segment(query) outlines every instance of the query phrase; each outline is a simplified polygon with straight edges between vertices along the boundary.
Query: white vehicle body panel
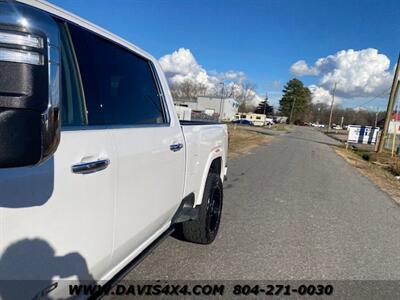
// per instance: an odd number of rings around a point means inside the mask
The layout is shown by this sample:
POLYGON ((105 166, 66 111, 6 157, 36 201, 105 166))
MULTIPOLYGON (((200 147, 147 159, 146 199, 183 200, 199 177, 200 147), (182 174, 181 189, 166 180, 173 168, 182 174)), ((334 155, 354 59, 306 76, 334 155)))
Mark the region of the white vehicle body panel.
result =
MULTIPOLYGON (((62 131, 61 142, 53 158, 39 166, 22 168, 0 169, 0 187, 1 193, 0 204, 1 244, 0 279, 48 280, 57 278, 64 279, 75 276, 83 280, 104 277, 109 270, 113 243, 113 232, 116 179, 116 154, 108 130, 84 130, 80 131, 62 131), (104 171, 85 175, 71 173, 71 165, 92 157, 110 158, 111 165, 104 171), (101 235, 111 238, 97 238, 101 235)), ((22 292, 33 297, 39 291, 30 291, 12 290, 16 293, 22 292)), ((17 299, 22 297, 7 297, 3 295, 5 299, 17 299)))
MULTIPOLYGON (((205 183, 211 163, 215 159, 221 157, 222 161, 222 166, 226 166, 226 157, 228 141, 227 140, 227 127, 219 125, 192 125, 188 126, 182 126, 185 138, 187 151, 186 152, 186 172, 185 195, 194 192, 195 196, 195 203, 200 204, 202 199, 205 183)), ((221 168, 221 180, 224 180, 224 168, 221 168)))
MULTIPOLYGON (((39 166, 0 170, 0 279, 44 279, 49 284, 60 279, 72 278, 106 281, 112 277, 170 227, 171 221, 183 198, 191 193, 195 193, 195 204, 200 205, 206 180, 212 162, 216 159, 221 159, 220 177, 224 180, 228 142, 227 127, 221 124, 203 125, 180 125, 165 76, 157 60, 144 51, 107 31, 100 28, 87 21, 44 1, 34 0, 19 1, 86 28, 109 40, 119 44, 151 61, 154 65, 163 90, 170 122, 164 126, 132 126, 115 128, 108 126, 62 130, 60 145, 52 158, 39 166), (110 164, 107 169, 91 174, 73 174, 70 167, 78 162, 92 161, 97 159, 110 159, 110 164), (172 152, 169 148, 171 144, 184 144, 182 151, 172 152), (50 265, 59 266, 53 270, 50 265)), ((26 291, 12 290, 17 293, 22 292, 33 297, 38 291, 26 291)), ((6 295, 0 288, 0 298, 6 295)))
POLYGON ((117 147, 119 163, 118 172, 117 194, 115 232, 115 250, 113 254, 113 265, 118 263, 148 239, 154 233, 170 220, 180 203, 179 199, 183 199, 183 190, 185 170, 185 163, 184 151, 172 152, 169 148, 170 144, 183 143, 183 137, 179 126, 172 127, 160 126, 160 127, 112 129, 114 143, 117 147))

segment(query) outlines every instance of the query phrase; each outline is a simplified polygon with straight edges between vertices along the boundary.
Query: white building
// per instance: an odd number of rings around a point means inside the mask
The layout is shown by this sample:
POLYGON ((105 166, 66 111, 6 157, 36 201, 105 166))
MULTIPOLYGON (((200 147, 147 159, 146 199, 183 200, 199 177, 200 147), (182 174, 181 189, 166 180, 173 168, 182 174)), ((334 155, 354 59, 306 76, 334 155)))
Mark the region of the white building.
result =
POLYGON ((392 120, 391 120, 389 124, 388 133, 390 134, 394 134, 395 132, 398 136, 400 133, 400 121, 392 120))
POLYGON ((222 116, 222 120, 232 121, 234 117, 238 110, 239 106, 239 102, 232 98, 226 98, 206 97, 202 96, 197 98, 198 104, 198 109, 206 111, 215 113, 222 116))
POLYGON ((396 133, 396 135, 400 135, 400 113, 393 113, 389 125, 388 132, 389 134, 393 134, 396 133))
POLYGON ((211 116, 215 115, 222 116, 221 120, 229 121, 233 120, 235 115, 238 111, 239 106, 239 102, 232 98, 223 98, 213 97, 199 96, 196 100, 192 100, 182 99, 175 100, 175 103, 181 106, 185 106, 193 110, 202 111, 207 114, 211 116))

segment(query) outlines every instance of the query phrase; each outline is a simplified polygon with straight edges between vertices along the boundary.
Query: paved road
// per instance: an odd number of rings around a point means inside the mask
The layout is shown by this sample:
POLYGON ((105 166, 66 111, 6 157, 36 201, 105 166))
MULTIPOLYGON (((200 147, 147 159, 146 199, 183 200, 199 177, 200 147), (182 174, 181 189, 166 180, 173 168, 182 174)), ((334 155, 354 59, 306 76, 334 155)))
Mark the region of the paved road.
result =
POLYGON ((137 267, 129 274, 127 279, 170 279, 307 279, 400 279, 400 207, 335 153, 330 147, 335 141, 310 128, 295 128, 293 132, 276 138, 271 143, 257 149, 251 154, 235 158, 229 162, 229 180, 225 185, 225 199, 222 224, 218 238, 212 245, 205 246, 186 243, 170 237, 137 267))

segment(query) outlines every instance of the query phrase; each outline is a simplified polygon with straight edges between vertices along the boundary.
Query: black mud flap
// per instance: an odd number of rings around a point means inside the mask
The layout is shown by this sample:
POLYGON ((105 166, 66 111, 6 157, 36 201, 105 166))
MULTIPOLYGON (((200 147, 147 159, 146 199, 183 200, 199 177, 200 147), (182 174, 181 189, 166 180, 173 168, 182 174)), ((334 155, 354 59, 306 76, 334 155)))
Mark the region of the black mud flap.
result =
POLYGON ((197 219, 199 214, 199 206, 194 207, 194 203, 195 199, 194 193, 191 193, 183 199, 178 209, 173 217, 171 222, 172 224, 181 223, 186 221, 193 220, 197 219))

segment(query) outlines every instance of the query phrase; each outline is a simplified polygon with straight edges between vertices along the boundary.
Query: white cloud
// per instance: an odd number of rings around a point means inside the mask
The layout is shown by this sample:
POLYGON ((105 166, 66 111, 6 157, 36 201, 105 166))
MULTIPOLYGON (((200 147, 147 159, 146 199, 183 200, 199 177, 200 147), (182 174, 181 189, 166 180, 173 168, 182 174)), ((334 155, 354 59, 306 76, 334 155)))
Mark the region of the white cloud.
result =
MULTIPOLYGON (((337 94, 344 98, 361 98, 377 96, 385 93, 390 87, 393 75, 390 69, 390 60, 386 55, 379 53, 377 49, 369 48, 368 49, 358 50, 349 49, 340 51, 332 55, 318 59, 311 67, 305 61, 301 60, 292 65, 290 69, 294 75, 300 76, 307 75, 318 76, 319 80, 317 85, 326 90, 331 90, 337 81, 337 94)), ((322 93, 322 90, 317 91, 322 93)))
POLYGON ((317 69, 313 67, 309 67, 305 61, 303 60, 299 60, 291 66, 290 71, 293 75, 297 76, 316 75, 318 74, 318 70, 317 69))
POLYGON ((279 103, 283 95, 282 91, 269 91, 268 94, 268 100, 270 104, 277 108, 278 106, 279 108, 279 103))
POLYGON ((172 53, 161 57, 159 61, 169 81, 174 84, 183 82, 185 80, 192 80, 196 82, 204 84, 208 88, 212 88, 217 80, 215 77, 210 77, 205 69, 200 65, 197 62, 190 50, 185 48, 181 48, 172 53))
MULTIPOLYGON (((318 103, 322 103, 330 105, 330 104, 332 100, 332 95, 330 91, 325 89, 325 88, 315 85, 310 85, 309 88, 312 94, 312 102, 316 104, 318 103)), ((335 97, 335 105, 342 103, 342 99, 340 97, 336 96, 335 97)))
MULTIPOLYGON (((242 88, 240 84, 246 80, 246 76, 244 72, 231 70, 224 72, 211 71, 207 72, 197 61, 189 49, 181 48, 172 53, 165 55, 159 59, 160 64, 166 75, 168 80, 172 84, 179 84, 186 80, 191 80, 197 83, 205 84, 208 92, 212 92, 220 87, 218 85, 221 81, 225 82, 225 86, 235 85, 235 92, 240 93, 242 88)), ((253 90, 249 92, 249 98, 252 98, 251 103, 256 105, 264 99, 253 90)))
POLYGON ((223 78, 221 79, 230 80, 231 80, 235 82, 243 82, 246 78, 245 72, 239 71, 230 70, 230 71, 225 72, 219 75, 223 78))
POLYGON ((251 100, 250 99, 249 104, 254 105, 252 106, 256 106, 262 101, 264 101, 264 98, 256 93, 256 92, 252 90, 250 91, 249 92, 249 97, 251 100))

